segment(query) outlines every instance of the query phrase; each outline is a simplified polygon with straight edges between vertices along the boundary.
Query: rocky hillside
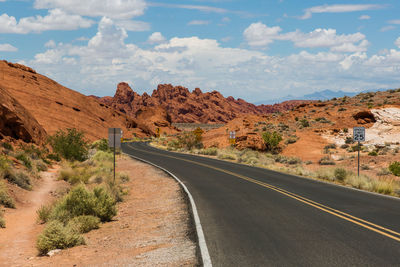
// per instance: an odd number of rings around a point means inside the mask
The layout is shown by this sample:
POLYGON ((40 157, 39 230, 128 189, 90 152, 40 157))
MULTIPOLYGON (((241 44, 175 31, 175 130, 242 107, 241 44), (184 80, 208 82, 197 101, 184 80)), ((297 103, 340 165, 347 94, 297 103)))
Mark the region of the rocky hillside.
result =
MULTIPOLYGON (((14 122, 12 130, 6 130, 11 124, 2 124, 0 129, 3 134, 6 131, 15 131, 31 133, 33 140, 41 139, 44 132, 51 134, 55 133, 58 129, 76 128, 85 132, 86 136, 89 140, 93 140, 106 137, 108 128, 115 127, 119 127, 123 129, 125 137, 129 137, 135 134, 139 136, 147 136, 153 132, 156 124, 149 122, 145 125, 139 121, 109 106, 94 99, 67 88, 48 78, 25 66, 4 61, 0 61, 0 87, 4 92, 8 92, 9 96, 20 104, 13 108, 16 113, 14 121, 18 121, 18 128, 14 122)), ((7 103, 11 101, 3 97, 0 101, 1 106, 9 106, 7 103)), ((164 118, 160 117, 156 120, 167 121, 165 114, 164 118)), ((162 124, 168 128, 170 124, 162 124)))
POLYGON ((137 112, 145 107, 156 107, 160 106, 165 108, 170 117, 172 122, 179 123, 225 123, 245 114, 252 115, 261 115, 275 112, 289 110, 305 101, 287 101, 279 104, 271 105, 263 105, 257 106, 247 102, 242 99, 235 99, 230 96, 226 98, 217 91, 204 93, 198 88, 190 92, 187 88, 180 86, 173 86, 169 84, 160 84, 153 92, 151 96, 146 93, 140 95, 133 91, 127 83, 119 83, 114 97, 107 97, 97 98, 103 103, 109 105, 122 112, 135 117, 137 112))

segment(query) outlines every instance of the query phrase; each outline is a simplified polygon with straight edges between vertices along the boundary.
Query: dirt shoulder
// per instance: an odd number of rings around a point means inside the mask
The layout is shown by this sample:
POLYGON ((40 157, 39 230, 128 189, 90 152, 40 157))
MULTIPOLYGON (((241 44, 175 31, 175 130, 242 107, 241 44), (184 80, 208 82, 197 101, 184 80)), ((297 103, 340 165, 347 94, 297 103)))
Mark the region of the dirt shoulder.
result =
POLYGON ((34 257, 25 261, 25 266, 112 266, 199 266, 196 255, 197 247, 192 230, 188 204, 178 183, 161 171, 148 165, 126 157, 118 159, 117 170, 128 174, 131 180, 124 185, 129 189, 129 194, 125 197, 125 201, 118 205, 118 214, 112 222, 101 225, 100 229, 92 231, 84 235, 87 244, 62 251, 51 257, 34 257))

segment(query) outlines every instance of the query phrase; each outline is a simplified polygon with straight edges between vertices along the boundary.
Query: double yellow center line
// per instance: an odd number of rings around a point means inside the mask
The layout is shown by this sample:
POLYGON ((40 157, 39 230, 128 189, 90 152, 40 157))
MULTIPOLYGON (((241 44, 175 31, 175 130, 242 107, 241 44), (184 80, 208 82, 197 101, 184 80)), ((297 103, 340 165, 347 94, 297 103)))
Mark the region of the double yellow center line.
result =
POLYGON ((242 175, 223 169, 206 164, 182 158, 144 150, 132 147, 134 146, 127 145, 131 148, 135 150, 155 155, 157 155, 180 160, 212 169, 225 173, 250 182, 264 187, 275 191, 286 196, 318 209, 325 212, 370 230, 395 240, 400 242, 400 233, 384 227, 362 219, 341 211, 332 208, 309 199, 272 185, 246 176, 242 175))

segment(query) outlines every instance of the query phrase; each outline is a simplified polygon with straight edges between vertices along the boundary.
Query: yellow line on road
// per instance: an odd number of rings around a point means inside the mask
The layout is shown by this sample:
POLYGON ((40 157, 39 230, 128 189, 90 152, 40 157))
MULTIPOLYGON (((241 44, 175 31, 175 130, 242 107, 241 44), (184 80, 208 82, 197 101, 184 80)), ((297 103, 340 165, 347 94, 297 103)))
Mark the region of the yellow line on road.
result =
POLYGON ((343 219, 380 234, 400 242, 400 233, 365 220, 338 210, 329 207, 314 201, 269 184, 264 182, 259 181, 255 179, 226 170, 206 164, 182 158, 144 150, 132 147, 133 146, 127 145, 131 148, 135 150, 151 154, 158 155, 170 158, 181 160, 225 173, 239 178, 259 185, 264 187, 275 191, 296 200, 318 209, 335 216, 343 219), (382 232, 384 231, 389 233, 382 232))

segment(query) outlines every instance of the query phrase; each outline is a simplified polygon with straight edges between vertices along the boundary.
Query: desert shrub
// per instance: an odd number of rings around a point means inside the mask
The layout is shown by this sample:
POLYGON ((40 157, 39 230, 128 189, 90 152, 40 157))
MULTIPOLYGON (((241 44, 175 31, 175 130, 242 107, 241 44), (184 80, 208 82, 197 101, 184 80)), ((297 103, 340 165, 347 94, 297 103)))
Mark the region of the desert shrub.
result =
POLYGON ((98 140, 93 143, 92 144, 92 148, 96 148, 97 150, 104 151, 106 152, 111 150, 109 146, 108 141, 108 140, 104 138, 99 140, 98 140))
POLYGON ((336 144, 332 143, 327 145, 323 148, 328 149, 336 149, 336 144))
POLYGON ((294 157, 292 157, 288 159, 287 162, 288 164, 292 165, 296 164, 300 164, 302 162, 301 159, 294 157))
POLYGON ((44 255, 50 251, 56 249, 63 249, 73 247, 79 245, 85 244, 84 238, 78 234, 75 230, 70 227, 66 226, 62 223, 58 221, 51 221, 46 227, 41 235, 39 235, 36 245, 41 255, 44 255))
POLYGON ((68 222, 67 227, 69 227, 75 231, 79 233, 86 233, 94 229, 98 229, 99 228, 100 220, 98 217, 96 217, 89 215, 83 215, 81 216, 75 217, 68 222))
POLYGON ((361 151, 362 149, 362 144, 359 145, 357 144, 353 146, 352 145, 351 150, 352 152, 361 151))
POLYGON ((370 167, 369 166, 365 164, 361 164, 361 166, 360 166, 362 170, 370 170, 370 167))
POLYGON ((51 205, 43 205, 36 211, 37 217, 37 221, 42 224, 48 222, 50 219, 51 214, 53 206, 51 205))
POLYGON ((91 215, 97 217, 102 221, 110 221, 116 214, 116 205, 115 201, 111 195, 102 187, 98 187, 94 188, 92 192, 87 190, 84 186, 80 185, 71 190, 63 199, 56 204, 52 212, 51 217, 61 221, 66 222, 75 217, 83 215, 91 215))
POLYGON ((369 152, 368 155, 371 156, 377 156, 378 155, 377 151, 374 150, 374 151, 369 152))
POLYGON ((342 107, 338 109, 338 112, 346 111, 347 109, 342 107))
POLYGON ((275 158, 275 162, 282 163, 282 164, 287 163, 288 159, 288 158, 282 155, 277 155, 275 158))
POLYGON ((57 162, 61 161, 61 159, 59 155, 55 153, 51 153, 47 155, 47 158, 51 160, 57 161, 57 162))
POLYGON ((8 169, 9 171, 10 165, 10 161, 6 156, 2 155, 0 155, 0 176, 4 176, 5 173, 8 169))
POLYGON ((4 148, 8 150, 13 151, 14 150, 12 145, 10 143, 6 142, 5 142, 2 144, 3 148, 4 148))
POLYGON ((230 154, 222 153, 218 155, 219 160, 220 159, 227 160, 236 160, 236 156, 232 154, 230 154))
POLYGON ((31 182, 29 176, 23 171, 17 171, 15 172, 10 170, 5 174, 4 178, 8 180, 11 183, 13 183, 24 189, 29 190, 31 190, 31 182))
POLYGON ((342 181, 344 181, 346 179, 347 175, 347 171, 343 168, 336 168, 334 172, 334 176, 337 180, 342 181))
POLYGON ((345 142, 345 144, 353 144, 354 142, 353 138, 351 137, 346 137, 345 142))
POLYGON ((57 131, 54 135, 49 138, 49 142, 52 147, 54 151, 62 157, 68 160, 74 160, 83 161, 87 159, 88 151, 88 147, 87 142, 84 138, 84 133, 75 129, 67 129, 66 132, 62 130, 57 131))
POLYGON ((5 228, 6 226, 5 220, 4 220, 2 211, 0 209, 0 228, 5 228))
POLYGON ((348 128, 343 128, 343 132, 346 133, 348 133, 348 128))
POLYGON ((321 123, 329 123, 331 122, 324 117, 319 117, 314 120, 321 123))
POLYGON ((13 199, 9 196, 7 188, 4 182, 2 181, 0 181, 0 205, 2 205, 8 208, 15 208, 15 204, 13 199))
POLYGON ((290 138, 286 139, 285 143, 288 144, 292 144, 297 142, 297 138, 295 137, 288 137, 290 138))
POLYGON ((45 171, 49 168, 48 167, 47 165, 43 160, 39 159, 38 160, 34 160, 34 165, 36 169, 38 172, 45 171))
POLYGON ((390 172, 396 176, 400 176, 400 162, 396 161, 392 163, 389 166, 389 168, 390 172))
POLYGON ((324 157, 319 160, 319 164, 322 165, 335 165, 335 162, 327 156, 325 157, 324 157))
POLYGON ((24 153, 20 153, 16 156, 16 160, 17 159, 22 162, 25 167, 30 170, 32 169, 32 162, 30 158, 24 153))
POLYGON ((130 179, 129 175, 125 173, 118 173, 118 177, 121 182, 124 183, 129 181, 130 179))
POLYGON ((211 147, 206 149, 200 150, 200 152, 198 153, 205 155, 211 155, 216 156, 218 153, 218 149, 214 147, 211 147))
POLYGON ((266 150, 268 151, 275 152, 277 151, 279 147, 279 143, 282 141, 282 137, 278 132, 274 131, 275 132, 264 132, 262 135, 263 140, 266 146, 266 150))
POLYGON ((93 160, 100 162, 113 162, 113 153, 109 152, 111 151, 104 152, 106 151, 97 151, 95 155, 93 156, 93 160))
POLYGON ((381 168, 377 173, 378 176, 386 176, 391 174, 391 171, 387 168, 381 168))
POLYGON ((203 145, 201 141, 201 137, 200 137, 193 132, 186 132, 178 136, 178 146, 179 148, 183 148, 189 150, 190 150, 194 148, 199 148, 199 149, 203 147, 203 145))
POLYGON ((344 144, 342 145, 341 146, 342 149, 346 149, 350 146, 348 144, 344 144))
POLYGON ((305 119, 302 119, 299 121, 301 126, 305 128, 305 127, 309 127, 310 125, 308 120, 304 118, 305 119))

